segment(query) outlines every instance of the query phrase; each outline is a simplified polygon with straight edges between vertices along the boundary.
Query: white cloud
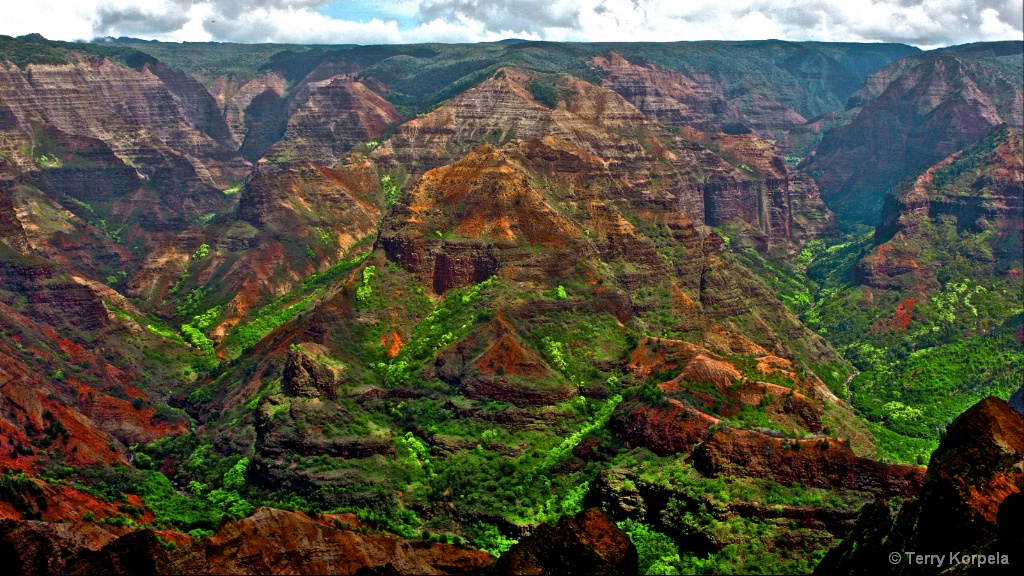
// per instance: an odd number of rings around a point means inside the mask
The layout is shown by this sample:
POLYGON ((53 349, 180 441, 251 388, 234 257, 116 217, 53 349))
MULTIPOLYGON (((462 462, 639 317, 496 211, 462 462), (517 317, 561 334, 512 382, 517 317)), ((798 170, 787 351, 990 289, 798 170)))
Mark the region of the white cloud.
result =
POLYGON ((783 3, 773 0, 352 0, 155 0, 144 2, 124 0, 34 0, 30 2, 6 1, 0 33, 14 35, 38 32, 49 38, 69 40, 124 35, 165 40, 326 43, 471 42, 513 37, 550 40, 609 41, 731 39, 738 40, 776 38, 794 40, 848 41, 894 41, 926 46, 946 45, 983 40, 1024 39, 1024 4, 1017 0, 793 0, 783 3))

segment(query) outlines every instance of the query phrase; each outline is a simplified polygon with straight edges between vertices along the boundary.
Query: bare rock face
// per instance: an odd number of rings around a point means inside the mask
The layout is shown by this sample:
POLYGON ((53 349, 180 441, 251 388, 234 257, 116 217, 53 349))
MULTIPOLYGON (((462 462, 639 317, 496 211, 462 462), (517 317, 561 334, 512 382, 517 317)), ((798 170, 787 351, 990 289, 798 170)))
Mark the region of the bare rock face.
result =
POLYGON ((170 551, 163 549, 152 530, 147 529, 121 534, 103 529, 95 524, 52 524, 40 522, 0 521, 0 557, 12 572, 32 576, 52 574, 287 574, 351 574, 382 571, 388 574, 476 574, 489 571, 495 559, 485 552, 464 546, 401 540, 377 534, 365 534, 329 526, 297 513, 261 507, 246 519, 224 523, 212 538, 170 551))
POLYGON ((924 475, 924 467, 882 464, 874 460, 856 457, 847 443, 841 440, 819 438, 806 440, 787 440, 748 430, 728 430, 714 433, 692 453, 694 466, 706 474, 723 474, 733 471, 747 477, 768 478, 785 485, 797 482, 823 487, 840 487, 871 492, 887 497, 896 496, 909 497, 918 494, 924 475))
POLYGON ((366 143, 378 137, 388 128, 402 119, 392 105, 363 84, 355 80, 349 75, 336 75, 320 81, 304 82, 290 101, 287 125, 282 140, 267 152, 268 158, 283 157, 308 160, 321 165, 331 166, 347 151, 357 144, 366 143))
POLYGON ((716 129, 729 122, 738 122, 742 115, 725 97, 723 87, 706 75, 693 79, 679 72, 660 68, 654 65, 640 66, 630 62, 611 50, 605 55, 593 59, 589 64, 609 72, 602 81, 602 85, 613 90, 628 100, 643 112, 647 118, 667 126, 679 127, 688 126, 700 129, 716 129))
POLYGON ((481 329, 441 350, 435 358, 436 372, 442 380, 460 385, 462 395, 469 397, 486 398, 509 402, 519 406, 537 406, 552 405, 569 400, 577 394, 577 387, 557 373, 539 356, 523 344, 512 325, 504 318, 497 318, 481 329))
POLYGON ((232 175, 237 178, 244 166, 235 152, 239 144, 232 136, 213 99, 203 86, 186 74, 160 63, 147 64, 140 70, 134 70, 107 60, 83 58, 76 63, 63 65, 30 64, 25 71, 15 68, 0 72, 0 98, 12 112, 20 125, 27 126, 34 122, 46 124, 66 133, 98 139, 108 144, 119 158, 143 171, 157 168, 173 156, 180 156, 194 167, 193 173, 212 171, 219 177, 232 175))
POLYGON ((184 573, 253 574, 354 574, 360 571, 378 570, 396 574, 472 574, 487 571, 495 560, 485 552, 466 547, 417 541, 407 541, 374 534, 367 535, 325 526, 301 514, 268 508, 260 508, 248 518, 224 524, 217 533, 180 561, 184 573))
POLYGON ((608 514, 597 508, 591 508, 574 517, 562 516, 555 528, 542 523, 530 536, 525 537, 499 558, 494 568, 497 574, 619 574, 626 575, 637 574, 639 558, 635 547, 627 535, 618 528, 608 514))
MULTIPOLYGON (((961 234, 976 235, 990 250, 973 252, 968 255, 976 267, 989 273, 997 273, 995 263, 1002 262, 1019 265, 1024 255, 1024 154, 1021 137, 1004 125, 993 131, 975 145, 953 155, 930 167, 912 183, 894 190, 884 201, 881 224, 875 229, 876 247, 858 262, 856 272, 858 281, 875 288, 927 290, 938 286, 937 265, 929 265, 923 255, 928 247, 941 245, 932 231, 945 220, 953 220, 961 234)), ((942 249, 946 254, 958 248, 951 245, 943 245, 942 249)), ((941 254, 940 262, 949 256, 941 254)))
POLYGON ((287 357, 282 382, 283 388, 289 395, 313 398, 322 397, 334 400, 336 396, 336 377, 332 370, 300 351, 290 350, 287 357))
POLYGON ((250 161, 256 161, 268 147, 283 135, 284 125, 284 96, 287 91, 287 81, 276 73, 270 72, 243 82, 224 76, 214 79, 209 90, 217 104, 223 112, 223 117, 235 139, 243 144, 239 151, 250 161), (280 114, 268 114, 271 110, 280 114), (253 154, 256 149, 260 153, 253 154))
POLYGON ((842 544, 828 553, 815 572, 822 574, 855 574, 870 570, 884 574, 928 574, 937 572, 934 566, 905 562, 891 564, 884 560, 891 551, 936 550, 946 554, 944 569, 949 568, 949 552, 958 553, 962 556, 1001 554, 1008 556, 1008 564, 993 563, 985 567, 960 565, 953 568, 969 573, 991 573, 997 569, 1009 574, 1019 570, 1021 560, 1016 556, 1024 542, 1020 519, 1024 477, 1020 462, 1024 459, 1024 417, 998 398, 989 396, 956 418, 934 452, 918 498, 906 504, 894 515, 889 502, 881 501, 865 509, 854 530, 842 544))
POLYGON ((893 63, 870 77, 866 86, 849 100, 848 107, 860 110, 849 124, 833 129, 823 139, 806 170, 819 181, 825 201, 842 216, 873 224, 878 222, 884 193, 906 177, 918 173, 953 153, 972 144, 1003 122, 1020 132, 1024 127, 1024 95, 1021 88, 1020 58, 1023 48, 1020 42, 1002 42, 942 50, 909 57, 893 63))

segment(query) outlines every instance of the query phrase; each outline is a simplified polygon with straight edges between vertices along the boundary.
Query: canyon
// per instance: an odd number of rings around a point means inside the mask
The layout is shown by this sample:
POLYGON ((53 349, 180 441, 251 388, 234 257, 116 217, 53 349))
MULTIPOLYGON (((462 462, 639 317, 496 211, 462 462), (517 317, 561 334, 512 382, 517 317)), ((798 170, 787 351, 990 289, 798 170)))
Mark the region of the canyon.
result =
POLYGON ((964 546, 980 553, 1017 541, 1011 519, 1023 488, 1010 462, 1020 417, 1004 400, 1019 388, 1024 259, 1021 42, 988 43, 922 51, 905 45, 753 42, 563 44, 517 41, 473 45, 180 47, 127 39, 95 44, 52 42, 34 35, 0 40, 0 557, 27 573, 563 573, 568 569, 620 573, 798 573, 882 569, 870 554, 887 537, 921 547, 942 539, 922 528, 948 508, 963 518, 964 546), (228 53, 245 56, 228 72, 209 63, 228 53))

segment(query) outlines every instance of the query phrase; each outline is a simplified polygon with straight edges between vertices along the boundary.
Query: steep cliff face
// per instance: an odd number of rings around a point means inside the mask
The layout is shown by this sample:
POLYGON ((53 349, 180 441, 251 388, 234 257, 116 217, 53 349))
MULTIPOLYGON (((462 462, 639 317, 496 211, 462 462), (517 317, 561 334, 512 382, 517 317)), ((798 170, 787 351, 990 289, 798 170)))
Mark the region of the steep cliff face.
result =
POLYGON ((228 127, 236 141, 242 143, 240 151, 245 158, 251 161, 257 160, 260 154, 252 154, 257 150, 261 152, 282 136, 284 124, 283 102, 288 86, 287 81, 278 74, 270 72, 245 81, 241 81, 225 76, 218 77, 210 84, 209 91, 214 98, 228 127), (280 115, 267 113, 280 110, 280 115))
MULTIPOLYGON (((574 180, 573 186, 597 185, 613 186, 602 193, 602 199, 630 202, 640 217, 646 219, 654 211, 679 211, 695 223, 715 226, 730 222, 742 222, 762 238, 761 247, 792 242, 793 209, 789 170, 768 144, 752 136, 709 135, 689 130, 675 136, 648 122, 639 110, 616 93, 567 76, 556 82, 562 100, 552 109, 537 101, 531 90, 540 82, 521 71, 505 69, 434 111, 402 125, 396 134, 371 154, 372 161, 386 168, 401 167, 415 175, 463 156, 480 142, 499 146, 513 139, 531 144, 540 139, 547 147, 532 156, 540 173, 569 173, 573 162, 588 166, 588 176, 574 180)), ((823 206, 809 207, 817 202, 806 181, 801 183, 802 213, 827 213, 823 206)))
POLYGON ((0 99, 6 112, 0 147, 8 160, 4 169, 12 183, 11 193, 29 230, 30 242, 46 257, 96 279, 133 271, 142 252, 162 249, 165 243, 183 231, 226 210, 230 202, 215 188, 241 178, 249 167, 236 152, 238 146, 210 93, 191 76, 153 60, 134 69, 103 58, 68 52, 68 64, 29 64, 22 68, 4 65, 0 99), (40 211, 26 209, 47 205, 40 211))
POLYGON ((872 459, 855 456, 849 445, 841 440, 816 439, 804 440, 789 440, 772 437, 749 430, 734 430, 712 434, 694 452, 693 461, 696 468, 709 475, 718 475, 730 473, 757 478, 769 478, 784 485, 800 482, 811 486, 852 489, 874 493, 884 497, 900 496, 905 498, 915 496, 920 490, 925 471, 923 467, 882 464, 872 459))
POLYGON ((705 130, 720 129, 724 124, 740 122, 742 117, 738 109, 726 99, 723 87, 707 75, 694 79, 674 70, 664 69, 655 65, 639 66, 627 60, 616 52, 612 51, 590 61, 590 65, 606 71, 607 75, 602 81, 602 85, 615 91, 642 111, 647 118, 666 126, 679 127, 687 126, 705 130))
POLYGON ((282 140, 270 148, 267 154, 270 158, 303 159, 331 167, 341 156, 355 145, 367 143, 377 138, 401 119, 393 105, 349 75, 336 75, 320 81, 302 83, 290 96, 286 111, 288 119, 282 140))
POLYGON ((989 397, 962 414, 952 424, 934 454, 918 498, 906 504, 893 516, 888 503, 883 501, 865 509, 856 527, 846 541, 827 555, 818 568, 818 573, 862 573, 866 570, 889 574, 928 574, 951 568, 958 573, 987 573, 994 568, 968 561, 972 555, 996 555, 995 568, 1011 573, 1021 561, 1013 556, 1022 543, 1019 512, 1024 479, 1019 463, 1024 455, 1024 418, 1000 399, 989 397), (942 556, 942 566, 907 561, 906 555, 901 555, 900 561, 891 563, 886 559, 889 552, 928 550, 942 556), (951 553, 968 559, 952 562, 951 553), (1000 554, 1007 556, 1005 564, 998 560, 1000 554))
POLYGON ((168 551, 162 546, 155 532, 148 529, 130 532, 125 529, 105 528, 86 523, 72 525, 5 521, 0 525, 0 549, 15 571, 29 575, 60 573, 81 574, 100 572, 116 574, 146 573, 157 574, 310 574, 314 573, 351 574, 380 570, 396 574, 472 574, 487 571, 495 563, 492 555, 468 547, 397 539, 378 534, 366 534, 317 522, 301 514, 268 508, 261 508, 244 520, 224 523, 211 538, 168 551))
POLYGON ((81 57, 79 61, 68 65, 31 64, 24 70, 13 68, 2 71, 3 87, 0 97, 22 127, 30 130, 33 122, 51 126, 64 133, 97 139, 107 144, 116 155, 144 176, 154 177, 162 162, 170 162, 169 156, 182 156, 200 176, 193 176, 195 187, 213 178, 238 177, 244 166, 234 152, 239 144, 232 136, 212 97, 203 86, 186 74, 161 64, 147 64, 139 72, 108 60, 81 57))
POLYGON ((917 173, 945 157, 976 142, 999 124, 1006 123, 1020 133, 1024 128, 1024 97, 1021 90, 1022 46, 1018 41, 963 46, 909 57, 876 73, 861 92, 851 98, 847 106, 860 109, 850 123, 830 131, 822 141, 806 170, 819 181, 824 199, 840 216, 874 224, 878 221, 884 192, 906 177, 917 173))
POLYGON ((927 291, 938 286, 938 271, 960 255, 969 257, 977 275, 1009 279, 1011 269, 1019 270, 1024 254, 1024 156, 1020 137, 1005 125, 990 133, 977 144, 947 158, 928 169, 912 183, 893 190, 883 205, 882 220, 875 233, 876 247, 859 262, 856 276, 862 283, 878 288, 927 291), (947 238, 946 228, 955 229, 960 238, 947 238), (936 257, 927 254, 941 246, 941 253, 936 257))

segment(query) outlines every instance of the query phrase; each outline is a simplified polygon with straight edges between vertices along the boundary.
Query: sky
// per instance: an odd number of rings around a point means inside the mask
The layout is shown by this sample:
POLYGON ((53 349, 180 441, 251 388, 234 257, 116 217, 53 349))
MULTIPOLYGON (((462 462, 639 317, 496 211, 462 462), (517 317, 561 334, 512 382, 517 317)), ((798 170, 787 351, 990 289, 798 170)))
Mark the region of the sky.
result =
POLYGON ((558 41, 649 41, 765 39, 905 43, 927 48, 980 41, 1024 39, 1024 3, 1020 0, 677 0, 149 0, 0 0, 0 33, 12 36, 34 33, 56 40, 85 40, 109 36, 125 36, 166 41, 198 41, 357 44, 490 41, 511 38, 558 41))

